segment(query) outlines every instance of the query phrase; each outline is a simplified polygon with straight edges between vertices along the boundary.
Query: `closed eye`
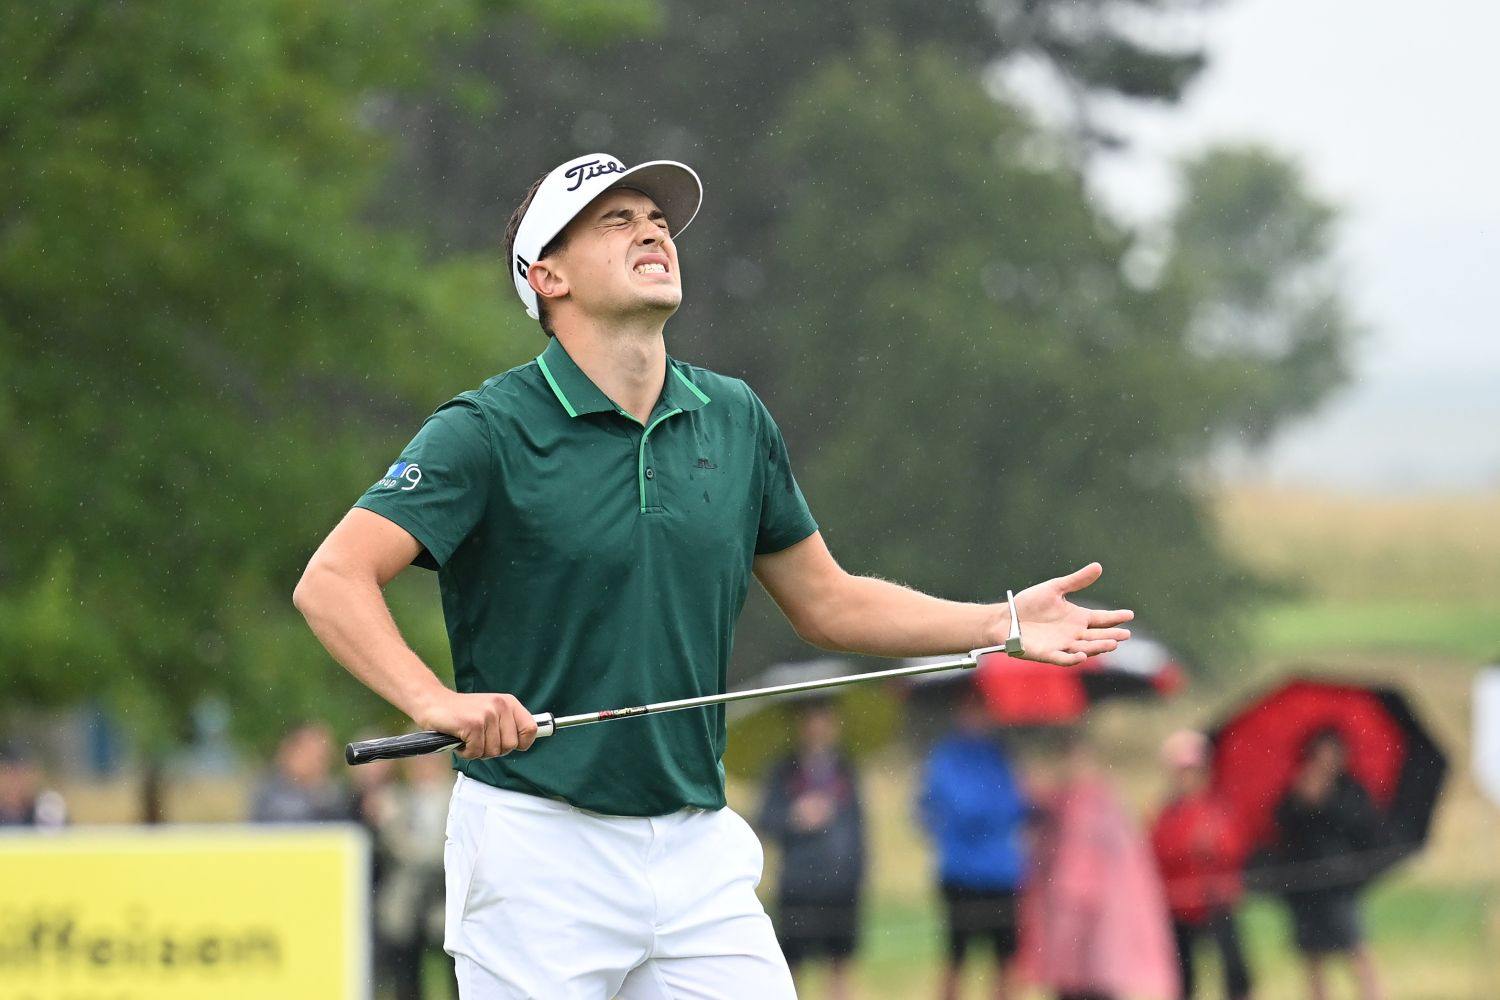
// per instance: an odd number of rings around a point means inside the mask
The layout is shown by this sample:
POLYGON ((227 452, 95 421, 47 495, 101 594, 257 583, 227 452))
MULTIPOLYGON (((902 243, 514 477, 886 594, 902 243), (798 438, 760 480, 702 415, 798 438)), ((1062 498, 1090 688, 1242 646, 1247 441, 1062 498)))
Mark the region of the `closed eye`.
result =
MULTIPOLYGON (((642 216, 638 211, 627 208, 621 208, 605 213, 600 219, 600 224, 614 227, 632 225, 642 216)), ((647 220, 654 223, 663 230, 667 231, 669 227, 664 213, 658 208, 646 214, 647 220)))

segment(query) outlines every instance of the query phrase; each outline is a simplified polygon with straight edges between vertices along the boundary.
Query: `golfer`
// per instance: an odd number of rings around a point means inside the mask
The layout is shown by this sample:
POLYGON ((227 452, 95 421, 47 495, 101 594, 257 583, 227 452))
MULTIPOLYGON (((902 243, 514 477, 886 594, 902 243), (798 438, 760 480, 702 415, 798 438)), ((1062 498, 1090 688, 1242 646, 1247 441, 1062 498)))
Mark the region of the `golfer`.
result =
MULTIPOLYGON (((533 185, 506 228, 507 256, 518 295, 550 339, 539 357, 443 404, 312 556, 294 600, 332 656, 414 722, 464 740, 446 833, 446 941, 464 1000, 511 998, 792 997, 793 985, 770 923, 754 893, 762 868, 761 848, 747 824, 725 804, 722 758, 727 734, 722 706, 577 729, 528 751, 537 733, 531 709, 562 714, 720 693, 725 689, 735 624, 753 573, 805 640, 825 648, 891 656, 952 653, 1003 643, 1010 625, 1007 605, 949 602, 842 570, 828 551, 793 476, 782 436, 763 404, 743 382, 668 357, 662 329, 682 300, 683 274, 676 243, 702 202, 699 178, 682 163, 656 161, 629 168, 610 155, 592 154, 565 162, 533 185), (405 643, 382 598, 382 587, 411 563, 438 571, 457 688, 450 691, 405 643)), ((1127 638, 1128 611, 1087 611, 1066 599, 1100 575, 1097 563, 1016 595, 1027 657, 1072 665, 1127 638)))

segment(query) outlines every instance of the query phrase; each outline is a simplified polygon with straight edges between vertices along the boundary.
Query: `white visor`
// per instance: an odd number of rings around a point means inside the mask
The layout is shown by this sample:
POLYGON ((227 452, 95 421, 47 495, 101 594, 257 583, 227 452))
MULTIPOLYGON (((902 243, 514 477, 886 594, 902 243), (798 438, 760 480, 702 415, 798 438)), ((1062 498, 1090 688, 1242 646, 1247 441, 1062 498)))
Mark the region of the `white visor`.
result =
POLYGON ((538 188, 517 231, 513 249, 512 278, 517 292, 532 319, 539 318, 537 298, 526 277, 530 267, 540 257, 542 249, 600 194, 614 187, 630 187, 650 197, 666 216, 669 233, 675 238, 694 219, 702 200, 702 185, 695 171, 676 161, 651 161, 628 169, 616 158, 607 154, 589 154, 566 162, 549 173, 538 188))

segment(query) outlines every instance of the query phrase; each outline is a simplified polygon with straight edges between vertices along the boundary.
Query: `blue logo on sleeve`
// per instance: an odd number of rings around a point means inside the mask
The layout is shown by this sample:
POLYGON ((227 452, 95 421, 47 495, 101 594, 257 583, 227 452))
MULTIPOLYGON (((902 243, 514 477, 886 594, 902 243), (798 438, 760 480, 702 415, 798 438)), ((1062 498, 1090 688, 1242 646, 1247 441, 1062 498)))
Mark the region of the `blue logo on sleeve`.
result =
POLYGON ((390 466, 385 475, 376 485, 380 488, 390 489, 399 487, 402 491, 409 491, 415 489, 422 479, 422 472, 416 464, 398 461, 390 466))

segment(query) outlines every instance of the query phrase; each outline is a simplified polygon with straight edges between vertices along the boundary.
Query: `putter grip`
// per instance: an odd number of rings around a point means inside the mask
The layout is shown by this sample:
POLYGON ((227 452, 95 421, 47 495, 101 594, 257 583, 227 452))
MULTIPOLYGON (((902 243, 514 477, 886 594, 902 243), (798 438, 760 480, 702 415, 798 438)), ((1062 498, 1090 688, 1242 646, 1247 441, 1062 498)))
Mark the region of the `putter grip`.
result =
MULTIPOLYGON (((395 759, 422 755, 463 747, 463 742, 448 734, 432 731, 419 732, 348 743, 345 749, 345 761, 352 766, 383 759, 395 759)), ((538 737, 552 735, 555 729, 551 713, 539 713, 534 716, 538 726, 538 737)))

